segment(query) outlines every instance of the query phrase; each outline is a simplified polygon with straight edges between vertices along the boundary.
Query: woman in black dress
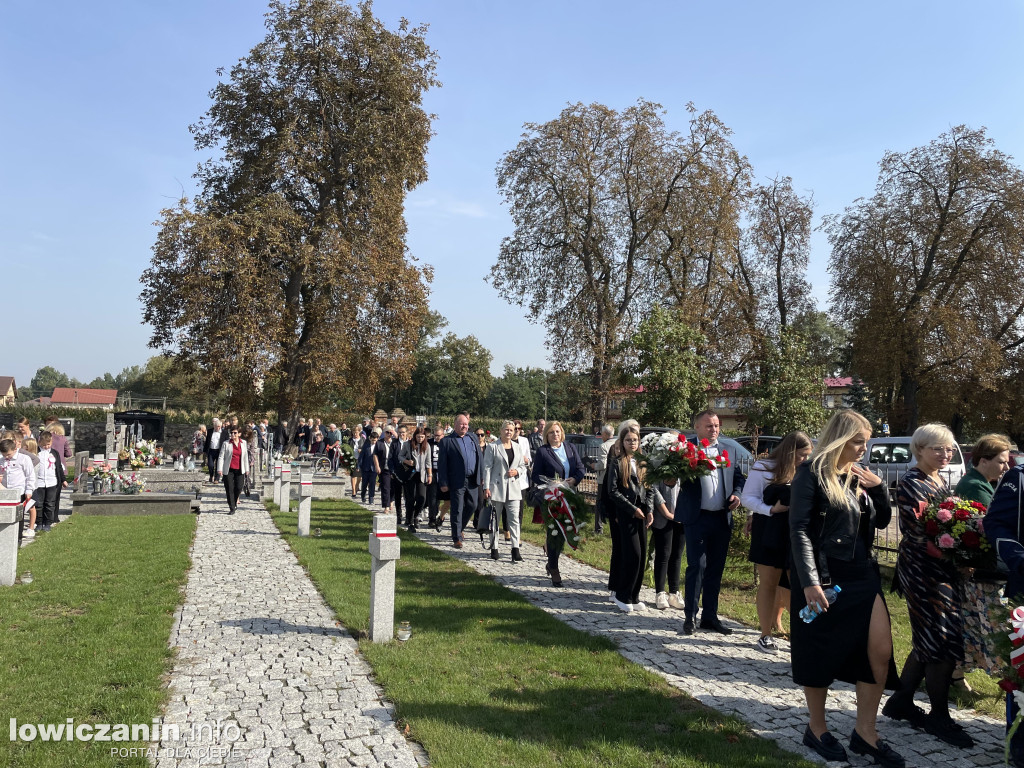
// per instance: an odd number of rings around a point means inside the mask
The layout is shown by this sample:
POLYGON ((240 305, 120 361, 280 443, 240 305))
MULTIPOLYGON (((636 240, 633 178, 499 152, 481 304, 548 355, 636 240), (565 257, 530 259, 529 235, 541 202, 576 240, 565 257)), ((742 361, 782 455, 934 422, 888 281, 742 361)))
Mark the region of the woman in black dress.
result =
POLYGON ((904 759, 877 736, 876 723, 878 707, 884 688, 898 685, 892 658, 891 624, 882 593, 879 569, 872 553, 876 528, 886 528, 891 518, 888 492, 880 478, 856 463, 863 456, 872 427, 865 417, 849 409, 838 410, 826 424, 811 459, 798 468, 791 489, 790 526, 794 583, 792 591, 791 615, 796 616, 806 604, 821 613, 810 623, 794 619, 791 629, 793 682, 804 687, 810 719, 802 742, 828 761, 847 760, 846 750, 828 730, 824 711, 828 688, 836 678, 856 685, 857 718, 849 747, 858 754, 871 755, 879 765, 889 768, 904 768, 904 759), (840 586, 842 591, 832 606, 828 605, 822 586, 840 586))
POLYGON ((974 741, 950 716, 948 704, 949 689, 956 664, 964 660, 964 578, 953 563, 934 554, 920 518, 923 507, 948 495, 949 489, 942 472, 947 468, 953 453, 953 434, 942 424, 927 424, 917 429, 911 440, 911 450, 917 462, 900 481, 897 492, 901 538, 897 563, 898 588, 906 598, 912 633, 912 650, 905 663, 901 678, 902 690, 891 697, 882 711, 887 717, 906 720, 949 744, 963 748, 973 747, 974 741), (923 679, 931 705, 931 712, 927 715, 913 703, 913 696, 923 679))
POLYGON ((802 431, 794 431, 784 437, 768 457, 757 461, 750 470, 741 497, 743 506, 752 512, 749 561, 757 565, 758 583, 756 602, 761 634, 756 647, 767 653, 777 653, 778 647, 772 635, 775 626, 780 630, 783 608, 790 603, 789 589, 790 583, 786 574, 790 566, 789 523, 789 510, 791 498, 791 484, 797 468, 811 455, 813 448, 810 438, 802 431))

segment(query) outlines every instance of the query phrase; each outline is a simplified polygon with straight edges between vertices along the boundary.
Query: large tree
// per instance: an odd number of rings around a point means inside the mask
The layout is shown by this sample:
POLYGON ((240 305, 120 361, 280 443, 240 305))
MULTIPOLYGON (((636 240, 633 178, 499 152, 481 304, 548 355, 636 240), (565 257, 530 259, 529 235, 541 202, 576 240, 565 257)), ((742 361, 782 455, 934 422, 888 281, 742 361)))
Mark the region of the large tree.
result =
POLYGON ((814 309, 806 274, 809 260, 812 225, 813 203, 811 196, 801 197, 793 188, 791 177, 776 178, 769 183, 756 186, 751 194, 747 226, 743 239, 746 246, 741 254, 741 274, 752 299, 749 306, 755 310, 754 329, 774 335, 792 324, 798 315, 814 309))
POLYGON ((507 300, 528 307, 531 320, 546 325, 551 356, 557 366, 589 373, 589 417, 596 423, 604 422, 611 386, 621 368, 623 347, 655 300, 665 300, 666 287, 674 290, 668 301, 684 305, 698 326, 715 326, 709 318, 726 318, 733 305, 719 298, 734 278, 719 257, 734 251, 740 194, 746 182, 746 163, 731 146, 727 130, 710 111, 698 114, 690 107, 689 131, 683 136, 667 129, 659 105, 642 100, 621 112, 599 104, 568 106, 555 121, 528 125, 520 143, 503 157, 497 169, 498 186, 511 210, 515 231, 502 242, 497 263, 491 268, 490 281, 507 300))
POLYGON ((448 333, 434 344, 422 345, 415 355, 415 364, 408 387, 382 391, 378 396, 377 405, 387 410, 398 405, 409 413, 424 414, 452 414, 464 410, 474 413, 480 413, 494 381, 490 371, 492 355, 473 334, 460 338, 453 333, 448 333))
POLYGON ((526 421, 538 419, 544 415, 545 396, 548 374, 544 369, 529 367, 520 369, 507 364, 500 378, 495 379, 487 399, 486 410, 488 415, 501 418, 520 418, 526 421))
POLYGON ((1020 269, 1024 245, 1024 175, 1011 158, 996 149, 984 130, 957 126, 928 144, 903 153, 888 153, 882 158, 875 196, 854 202, 841 216, 827 217, 825 227, 831 243, 832 305, 852 330, 853 367, 887 404, 891 424, 898 430, 914 430, 922 414, 922 389, 927 391, 927 416, 957 422, 1010 372, 1024 339, 1024 270, 1020 269))
POLYGON ((631 342, 631 358, 634 362, 627 369, 637 390, 636 398, 638 409, 635 416, 649 423, 660 424, 682 428, 689 425, 693 415, 707 407, 707 390, 716 383, 704 364, 704 359, 700 351, 706 347, 707 340, 682 318, 679 308, 668 309, 656 304, 651 314, 640 323, 638 330, 631 342))
POLYGON ((780 331, 775 343, 765 345, 758 364, 759 378, 744 385, 742 393, 745 400, 747 429, 753 433, 783 435, 794 430, 801 430, 815 435, 825 422, 826 412, 823 404, 824 386, 824 368, 813 364, 807 342, 797 330, 785 328, 780 331))
POLYGON ((353 8, 336 0, 273 0, 267 18, 268 35, 211 91, 212 107, 192 129, 197 150, 218 153, 196 172, 201 189, 195 198, 163 212, 151 266, 143 275, 144 320, 154 326, 150 345, 196 363, 230 391, 231 405, 242 408, 257 403, 266 383, 280 417, 294 420, 300 411, 321 406, 333 391, 348 390, 359 407, 369 407, 383 371, 407 371, 426 303, 430 269, 414 264, 405 249, 404 194, 426 178, 425 150, 432 128, 420 102, 424 91, 435 84, 435 53, 426 45, 424 27, 411 28, 403 19, 397 31, 388 30, 373 16, 369 1, 353 8))

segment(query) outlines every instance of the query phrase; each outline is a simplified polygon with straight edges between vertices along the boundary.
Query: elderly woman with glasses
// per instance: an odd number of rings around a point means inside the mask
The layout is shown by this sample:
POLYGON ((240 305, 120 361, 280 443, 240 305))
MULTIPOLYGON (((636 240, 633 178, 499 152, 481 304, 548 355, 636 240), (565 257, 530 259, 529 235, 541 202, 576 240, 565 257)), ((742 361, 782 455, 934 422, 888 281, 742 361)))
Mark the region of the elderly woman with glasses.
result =
POLYGON ((911 450, 917 462, 900 481, 897 492, 901 538, 897 563, 897 584, 907 601, 912 633, 912 649, 901 673, 901 688, 886 703, 882 713, 892 719, 903 719, 953 746, 970 749, 975 741, 950 716, 948 700, 954 669, 964 658, 964 578, 953 563, 936 555, 921 516, 924 507, 948 495, 949 489, 944 474, 952 458, 954 440, 951 431, 942 424, 926 424, 916 430, 911 440, 911 450), (932 707, 927 716, 913 701, 913 696, 923 680, 932 707))

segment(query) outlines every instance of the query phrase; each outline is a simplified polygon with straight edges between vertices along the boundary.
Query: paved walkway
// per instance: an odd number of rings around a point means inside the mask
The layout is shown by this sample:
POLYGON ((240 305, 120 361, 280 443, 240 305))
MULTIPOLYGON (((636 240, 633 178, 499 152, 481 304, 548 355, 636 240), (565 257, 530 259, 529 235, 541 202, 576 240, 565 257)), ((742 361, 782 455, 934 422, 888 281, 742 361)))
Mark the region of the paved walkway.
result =
POLYGON ((179 725, 180 741, 161 741, 155 762, 157 768, 189 768, 218 765, 276 768, 280 766, 379 766, 383 768, 415 768, 428 763, 421 747, 406 740, 393 723, 393 707, 384 700, 353 638, 336 625, 332 614, 259 502, 241 500, 236 514, 229 517, 222 491, 209 486, 201 507, 184 604, 176 618, 169 642, 179 652, 170 681, 171 695, 164 722, 179 725))
MULTIPOLYGON (((729 636, 700 631, 690 636, 681 635, 683 612, 670 609, 664 612, 653 609, 655 592, 645 587, 641 599, 650 607, 643 613, 623 614, 611 603, 606 588, 608 574, 562 555, 560 571, 564 586, 555 590, 545 572, 542 548, 525 542, 521 550, 525 562, 512 564, 509 545, 502 541, 499 545, 501 560, 492 561, 476 535, 467 530, 464 550, 451 547, 450 529, 446 525, 439 534, 427 526, 419 528, 418 537, 519 593, 544 610, 577 629, 614 640, 625 657, 645 667, 712 708, 742 718, 755 733, 778 742, 783 748, 817 761, 821 758, 800 743, 807 723, 804 695, 791 681, 788 643, 781 641, 779 655, 769 656, 755 647, 759 631, 726 621, 735 631, 729 636)), ((906 758, 908 766, 962 768, 1000 765, 1003 761, 1003 723, 972 712, 958 711, 953 714, 975 738, 976 746, 970 750, 957 749, 899 722, 879 717, 879 733, 906 758)), ((828 704, 828 722, 831 730, 846 744, 855 724, 854 687, 840 683, 833 687, 828 704)), ((871 760, 850 753, 852 765, 873 765, 871 760)))

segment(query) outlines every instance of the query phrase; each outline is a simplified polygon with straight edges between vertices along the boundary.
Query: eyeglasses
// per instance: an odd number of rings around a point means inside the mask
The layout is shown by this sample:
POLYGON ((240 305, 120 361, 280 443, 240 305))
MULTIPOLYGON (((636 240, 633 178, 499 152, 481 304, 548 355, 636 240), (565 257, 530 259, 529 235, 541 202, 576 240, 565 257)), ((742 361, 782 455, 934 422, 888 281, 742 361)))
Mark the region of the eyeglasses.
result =
POLYGON ((953 455, 953 449, 950 447, 933 446, 928 448, 931 452, 941 455, 953 455))

